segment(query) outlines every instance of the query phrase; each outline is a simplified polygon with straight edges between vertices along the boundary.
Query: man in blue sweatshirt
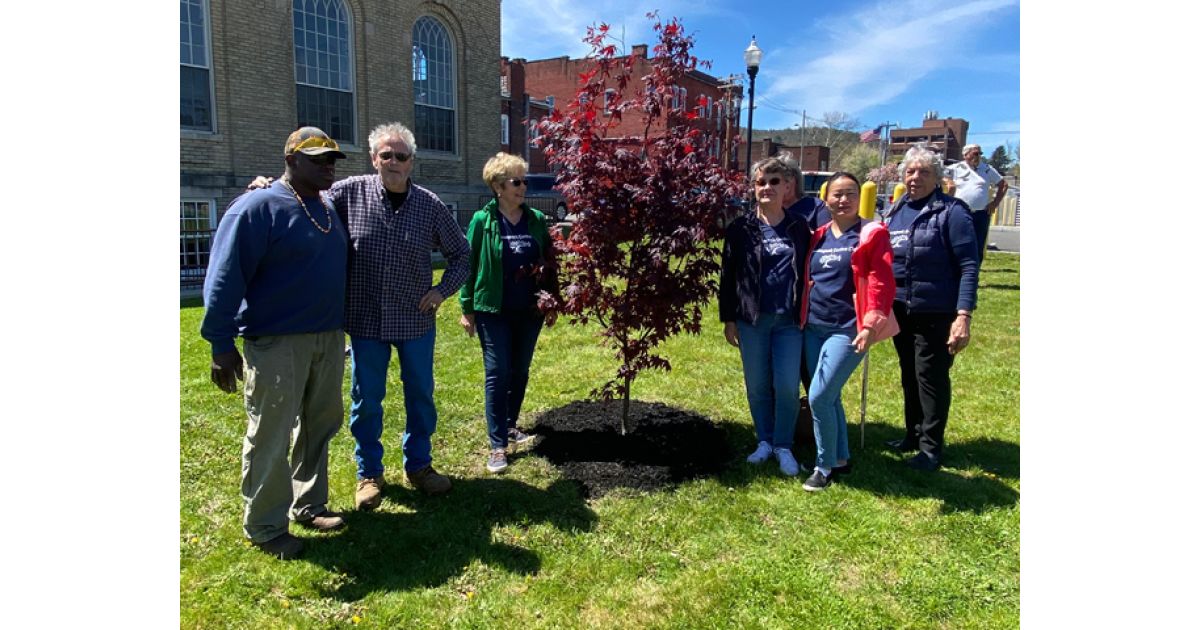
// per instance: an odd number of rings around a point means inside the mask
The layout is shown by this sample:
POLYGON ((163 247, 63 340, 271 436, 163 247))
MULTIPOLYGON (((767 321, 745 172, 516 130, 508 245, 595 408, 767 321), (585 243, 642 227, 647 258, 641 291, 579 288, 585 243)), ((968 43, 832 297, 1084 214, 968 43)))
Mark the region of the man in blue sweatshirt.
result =
POLYGON ((243 336, 245 396, 248 424, 243 446, 241 485, 244 505, 243 533, 262 551, 285 560, 295 558, 303 551, 303 543, 288 532, 289 516, 301 526, 322 532, 344 527, 343 517, 328 511, 328 444, 341 425, 343 414, 341 386, 344 372, 344 312, 348 239, 346 231, 331 203, 320 194, 334 183, 335 160, 345 158, 337 143, 316 127, 303 127, 292 133, 285 145, 285 174, 270 187, 245 193, 230 205, 216 231, 204 288, 205 313, 200 334, 212 344, 211 380, 224 392, 236 393, 238 380, 243 378, 243 359, 236 346, 234 337, 243 336))

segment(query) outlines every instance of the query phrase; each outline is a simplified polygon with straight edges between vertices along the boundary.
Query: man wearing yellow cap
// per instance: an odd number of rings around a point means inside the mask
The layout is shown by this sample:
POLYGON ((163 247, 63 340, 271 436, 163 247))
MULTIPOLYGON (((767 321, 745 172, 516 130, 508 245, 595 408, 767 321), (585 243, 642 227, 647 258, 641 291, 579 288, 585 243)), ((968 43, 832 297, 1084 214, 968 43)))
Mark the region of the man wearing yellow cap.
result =
POLYGON ((245 399, 248 423, 243 445, 241 487, 244 503, 243 532, 259 549, 282 559, 293 559, 303 551, 303 543, 288 532, 289 517, 304 527, 322 532, 344 527, 343 517, 328 510, 328 444, 341 425, 343 414, 341 387, 344 373, 344 308, 348 246, 347 233, 331 202, 320 194, 334 183, 335 161, 346 157, 335 142, 317 127, 304 127, 292 133, 285 145, 285 174, 271 186, 243 194, 230 205, 216 231, 204 287, 205 312, 200 334, 212 344, 211 380, 224 392, 236 393, 238 380, 243 378, 243 359, 233 340, 243 336, 245 399))

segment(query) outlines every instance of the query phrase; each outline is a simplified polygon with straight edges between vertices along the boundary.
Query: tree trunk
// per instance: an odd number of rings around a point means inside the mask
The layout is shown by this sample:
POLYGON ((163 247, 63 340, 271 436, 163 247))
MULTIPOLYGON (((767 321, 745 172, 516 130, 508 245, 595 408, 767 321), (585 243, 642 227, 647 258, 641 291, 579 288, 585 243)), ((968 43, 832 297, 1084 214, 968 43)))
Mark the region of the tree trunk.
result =
POLYGON ((627 426, 629 414, 631 394, 630 388, 631 382, 631 377, 626 376, 625 381, 625 392, 623 402, 623 408, 621 420, 621 432, 622 436, 627 435, 627 426))

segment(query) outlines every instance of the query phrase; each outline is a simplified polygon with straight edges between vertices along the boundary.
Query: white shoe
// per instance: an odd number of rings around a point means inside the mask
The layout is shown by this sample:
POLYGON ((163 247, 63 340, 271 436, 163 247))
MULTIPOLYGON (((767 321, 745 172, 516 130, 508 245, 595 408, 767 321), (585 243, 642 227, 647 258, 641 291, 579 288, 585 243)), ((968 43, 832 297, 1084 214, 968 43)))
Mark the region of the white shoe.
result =
POLYGON ((799 474, 800 470, 800 466, 790 450, 786 448, 774 448, 774 454, 779 462, 781 472, 788 476, 795 476, 799 474))
POLYGON ((772 447, 768 442, 762 441, 758 445, 755 451, 748 456, 746 461, 753 464, 762 464, 772 455, 772 447))

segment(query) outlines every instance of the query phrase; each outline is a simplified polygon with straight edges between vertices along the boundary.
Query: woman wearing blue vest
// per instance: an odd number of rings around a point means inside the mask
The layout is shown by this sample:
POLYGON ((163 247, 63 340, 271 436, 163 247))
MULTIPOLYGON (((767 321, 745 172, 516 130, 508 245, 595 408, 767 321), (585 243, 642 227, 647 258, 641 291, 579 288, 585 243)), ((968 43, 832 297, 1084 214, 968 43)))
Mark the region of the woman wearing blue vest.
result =
POLYGON ((900 168, 907 191, 882 218, 890 233, 897 292, 894 309, 901 331, 893 338, 901 369, 906 431, 904 438, 888 442, 888 446, 901 452, 919 451, 907 463, 918 470, 933 471, 940 468, 944 444, 944 434, 951 402, 950 370, 955 355, 965 349, 970 339, 971 316, 976 304, 979 262, 974 226, 965 203, 936 189, 942 178, 942 165, 938 155, 919 145, 908 150, 900 168))
POLYGON ((824 491, 837 472, 848 473, 850 456, 846 416, 841 400, 842 389, 862 359, 869 345, 887 338, 889 317, 895 295, 891 250, 887 229, 879 223, 863 221, 859 216, 860 183, 851 173, 837 172, 827 182, 826 200, 832 219, 814 231, 805 268, 806 283, 800 311, 805 359, 812 372, 807 394, 812 412, 817 455, 815 469, 803 485, 805 491, 824 491))
POLYGON ((750 463, 761 464, 774 455, 784 475, 795 476, 801 470, 791 451, 799 408, 800 370, 802 335, 798 323, 798 302, 802 289, 803 265, 807 255, 811 232, 804 218, 785 211, 782 205, 785 187, 792 185, 788 166, 778 158, 772 157, 757 162, 752 169, 756 205, 753 211, 737 217, 727 227, 722 257, 718 300, 726 341, 740 350, 748 402, 759 445, 746 459, 750 463))
POLYGON ((554 247, 549 234, 545 215, 525 204, 527 162, 514 155, 499 152, 484 165, 483 179, 496 196, 474 215, 466 232, 470 246, 470 276, 460 292, 461 324, 470 337, 478 330, 485 368, 485 410, 490 448, 486 469, 496 474, 507 468, 506 450, 509 444, 521 444, 533 439, 517 428, 517 420, 526 390, 532 357, 543 322, 548 326, 555 324, 556 312, 543 316, 537 305, 540 292, 557 293, 557 281, 553 257, 554 247))

